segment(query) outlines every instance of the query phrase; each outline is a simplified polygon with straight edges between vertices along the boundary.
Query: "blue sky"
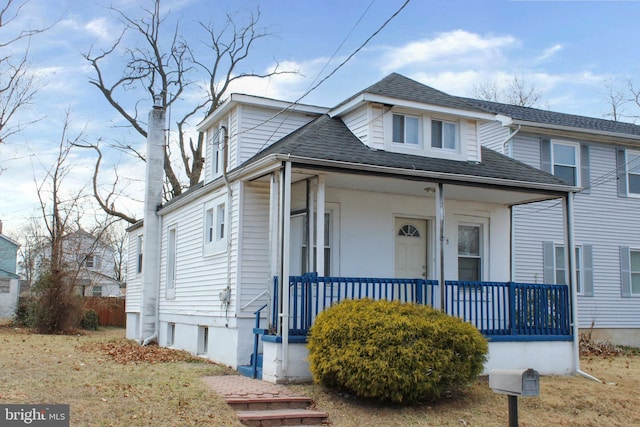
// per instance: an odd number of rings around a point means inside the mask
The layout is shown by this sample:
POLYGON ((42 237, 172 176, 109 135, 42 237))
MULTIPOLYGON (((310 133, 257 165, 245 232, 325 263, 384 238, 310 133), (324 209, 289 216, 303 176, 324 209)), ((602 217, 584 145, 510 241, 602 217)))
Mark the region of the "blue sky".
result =
MULTIPOLYGON (((332 106, 394 71, 454 95, 472 96, 474 84, 491 81, 499 85, 509 83, 514 75, 543 92, 541 107, 557 111, 599 117, 608 112, 606 84, 612 81, 623 87, 626 77, 635 78, 640 68, 637 44, 640 39, 640 1, 550 1, 462 0, 437 1, 413 0, 359 53, 317 89, 303 99, 304 103, 332 106)), ((20 28, 39 28, 56 23, 50 30, 32 39, 30 68, 38 77, 42 86, 32 106, 18 118, 24 121, 40 119, 0 146, 0 219, 5 223, 5 231, 16 230, 39 213, 34 182, 42 179, 44 168, 53 162, 67 111, 71 120, 70 137, 82 131, 87 142, 112 137, 115 133, 142 145, 135 135, 114 129, 121 121, 88 80, 93 74, 81 53, 108 47, 120 33, 120 24, 104 5, 112 5, 131 17, 140 16, 140 5, 149 7, 149 0, 78 1, 74 0, 30 0, 12 27, 0 29, 0 40, 20 28)), ((263 72, 279 61, 283 66, 300 72, 267 81, 248 80, 233 87, 235 91, 294 101, 318 78, 323 78, 359 46, 404 4, 404 0, 174 0, 163 2, 163 12, 171 11, 167 23, 177 19, 196 50, 204 36, 197 32, 199 21, 221 23, 225 12, 245 13, 260 8, 260 24, 274 35, 260 41, 242 69, 263 72)), ((145 174, 142 167, 124 154, 109 155, 103 184, 109 184, 109 164, 118 164, 129 196, 135 199, 145 174)), ((69 191, 78 191, 89 179, 94 157, 90 151, 73 151, 66 185, 69 191)), ((139 203, 126 204, 131 213, 139 216, 142 208, 139 203)), ((149 100, 141 100, 140 107, 143 112, 152 106, 149 100)))

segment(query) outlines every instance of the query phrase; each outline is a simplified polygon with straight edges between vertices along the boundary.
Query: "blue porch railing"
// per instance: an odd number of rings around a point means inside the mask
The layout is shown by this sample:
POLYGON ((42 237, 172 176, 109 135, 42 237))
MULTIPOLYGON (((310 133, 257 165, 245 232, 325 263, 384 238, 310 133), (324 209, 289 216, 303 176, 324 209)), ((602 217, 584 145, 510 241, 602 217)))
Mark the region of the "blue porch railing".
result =
MULTIPOLYGON (((474 324, 483 334, 494 341, 568 340, 572 339, 570 323, 569 292, 566 285, 539 285, 508 282, 479 282, 445 281, 444 308, 447 313, 474 324)), ((440 295, 438 280, 381 278, 325 277, 311 273, 301 276, 289 276, 289 336, 305 336, 319 313, 342 300, 366 298, 392 300, 422 304, 440 308, 440 295)), ((279 331, 279 322, 277 305, 279 300, 277 277, 274 281, 274 306, 272 310, 272 327, 279 331)))
POLYGON ((568 340, 572 338, 569 302, 569 288, 563 285, 526 284, 510 282, 481 282, 445 281, 444 305, 446 313, 459 317, 473 324, 485 335, 494 341, 505 340, 511 341, 558 340, 568 340))

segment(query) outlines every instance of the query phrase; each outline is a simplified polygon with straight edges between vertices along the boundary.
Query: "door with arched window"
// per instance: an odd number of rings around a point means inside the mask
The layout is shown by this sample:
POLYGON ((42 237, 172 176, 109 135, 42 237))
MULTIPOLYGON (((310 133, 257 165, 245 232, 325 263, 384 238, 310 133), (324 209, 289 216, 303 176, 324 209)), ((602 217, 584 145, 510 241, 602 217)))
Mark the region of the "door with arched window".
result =
POLYGON ((405 218, 397 217, 395 221, 395 276, 398 278, 426 278, 427 274, 427 221, 419 219, 405 218))

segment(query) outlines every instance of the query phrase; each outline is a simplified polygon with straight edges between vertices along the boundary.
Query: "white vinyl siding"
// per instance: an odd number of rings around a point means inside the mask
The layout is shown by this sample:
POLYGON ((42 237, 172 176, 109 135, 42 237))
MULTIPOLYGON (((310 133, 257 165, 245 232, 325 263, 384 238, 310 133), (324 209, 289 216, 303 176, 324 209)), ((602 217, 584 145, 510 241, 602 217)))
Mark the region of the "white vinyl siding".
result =
MULTIPOLYGON (((269 252, 269 202, 270 188, 268 183, 255 182, 245 184, 243 198, 243 211, 240 255, 242 259, 241 283, 242 287, 239 291, 239 306, 243 307, 266 290, 272 290, 273 280, 269 273, 269 258, 276 255, 269 252)), ((240 315, 248 316, 267 302, 268 297, 264 294, 263 297, 243 309, 240 315)))
POLYGON ((230 158, 230 169, 239 165, 260 151, 313 120, 316 116, 293 111, 289 111, 278 114, 280 110, 255 107, 245 105, 240 108, 238 113, 240 126, 234 144, 238 144, 237 158, 230 158))
MULTIPOLYGON (((227 312, 220 302, 219 294, 228 284, 228 272, 230 272, 229 282, 232 288, 232 295, 229 312, 235 309, 235 291, 237 256, 237 232, 238 184, 232 184, 233 194, 231 210, 227 205, 227 196, 224 189, 219 190, 204 197, 200 201, 191 203, 163 216, 164 223, 175 224, 179 231, 179 244, 177 250, 178 261, 176 275, 175 298, 171 300, 160 299, 160 317, 168 320, 167 316, 188 314, 194 316, 224 316, 227 312), (204 200, 213 203, 214 207, 224 201, 226 208, 226 239, 231 239, 231 252, 228 258, 226 250, 203 257, 204 215, 204 200), (232 263, 227 265, 228 260, 232 263)), ((160 272, 161 292, 166 292, 167 282, 167 244, 168 234, 165 230, 163 236, 160 272)))
POLYGON ((365 144, 370 145, 371 144, 370 137, 370 117, 369 108, 363 106, 352 111, 345 115, 342 119, 345 124, 353 134, 365 144))
POLYGON ((498 121, 492 121, 487 123, 483 123, 478 126, 478 134, 483 146, 487 147, 502 154, 509 155, 508 147, 510 144, 505 145, 506 138, 507 138, 511 131, 508 127, 504 127, 498 121))

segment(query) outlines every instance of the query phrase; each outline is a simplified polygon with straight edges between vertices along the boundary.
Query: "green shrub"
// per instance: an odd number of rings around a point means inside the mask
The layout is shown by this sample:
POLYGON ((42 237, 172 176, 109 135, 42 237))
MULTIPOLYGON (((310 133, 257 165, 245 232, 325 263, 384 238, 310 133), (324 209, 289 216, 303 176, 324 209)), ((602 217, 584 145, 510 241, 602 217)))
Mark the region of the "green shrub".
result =
POLYGON ((318 315, 308 337, 308 344, 310 368, 315 381, 329 388, 345 391, 361 398, 398 403, 411 403, 438 398, 445 393, 453 393, 460 390, 481 373, 488 349, 487 341, 475 327, 470 324, 429 307, 415 304, 364 299, 343 301, 318 315))
POLYGON ((81 328, 87 330, 98 330, 99 324, 99 317, 96 311, 92 309, 84 310, 82 321, 81 319, 80 326, 81 328))
POLYGON ((18 305, 16 311, 13 321, 13 325, 19 327, 26 327, 28 328, 33 327, 34 323, 35 299, 30 296, 25 297, 20 297, 18 301, 18 305))

